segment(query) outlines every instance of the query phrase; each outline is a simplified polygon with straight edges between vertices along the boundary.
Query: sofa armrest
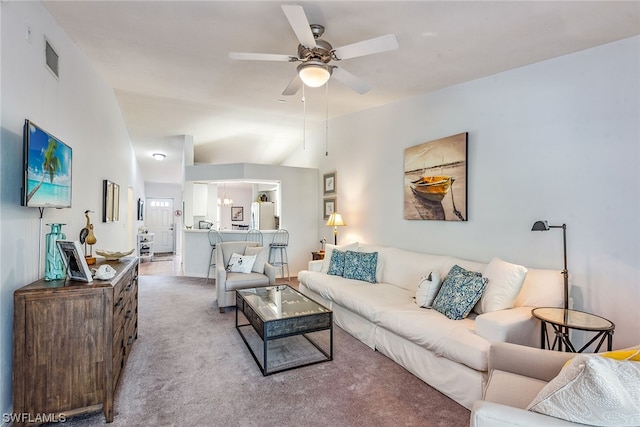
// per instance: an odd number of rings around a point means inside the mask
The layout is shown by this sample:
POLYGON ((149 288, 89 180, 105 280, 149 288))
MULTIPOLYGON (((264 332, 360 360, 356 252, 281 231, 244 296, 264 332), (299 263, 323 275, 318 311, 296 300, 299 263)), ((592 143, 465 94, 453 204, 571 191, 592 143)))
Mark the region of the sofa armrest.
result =
POLYGON ((584 424, 579 424, 533 412, 496 403, 483 401, 476 401, 472 408, 470 423, 470 427, 537 427, 541 426, 550 427, 567 427, 584 426, 584 424))
POLYGON ((309 271, 313 271, 320 272, 322 268, 323 262, 323 260, 313 260, 308 262, 308 269, 309 271))
POLYGON ((544 381, 549 381, 556 377, 566 362, 574 357, 575 354, 523 346, 515 344, 499 342, 492 342, 489 354, 489 370, 494 369, 509 372, 544 381))
POLYGON ((483 314, 476 317, 476 333, 490 342, 509 342, 529 346, 537 347, 540 343, 540 322, 531 315, 532 307, 514 307, 514 308, 496 311, 483 314))
POLYGON ((264 273, 269 279, 269 286, 274 286, 275 284, 275 280, 277 272, 279 268, 269 263, 265 263, 265 269, 264 273))

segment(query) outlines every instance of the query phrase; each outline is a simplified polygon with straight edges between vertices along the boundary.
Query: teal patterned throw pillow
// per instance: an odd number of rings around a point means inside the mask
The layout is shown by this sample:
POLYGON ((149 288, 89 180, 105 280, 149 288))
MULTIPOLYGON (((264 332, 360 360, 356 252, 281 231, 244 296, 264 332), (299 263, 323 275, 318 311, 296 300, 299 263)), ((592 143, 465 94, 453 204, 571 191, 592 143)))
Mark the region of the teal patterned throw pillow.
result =
POLYGON ((471 310, 480 298, 487 284, 487 279, 482 277, 481 273, 468 271, 458 265, 454 265, 446 276, 438 293, 433 303, 432 308, 454 320, 460 320, 466 318, 471 310))
POLYGON ((345 252, 334 249, 332 252, 329 266, 327 274, 332 275, 343 276, 345 265, 345 252))
POLYGON ((346 251, 345 256, 343 277, 350 279, 360 280, 372 283, 376 283, 376 272, 378 252, 366 253, 362 252, 346 251))

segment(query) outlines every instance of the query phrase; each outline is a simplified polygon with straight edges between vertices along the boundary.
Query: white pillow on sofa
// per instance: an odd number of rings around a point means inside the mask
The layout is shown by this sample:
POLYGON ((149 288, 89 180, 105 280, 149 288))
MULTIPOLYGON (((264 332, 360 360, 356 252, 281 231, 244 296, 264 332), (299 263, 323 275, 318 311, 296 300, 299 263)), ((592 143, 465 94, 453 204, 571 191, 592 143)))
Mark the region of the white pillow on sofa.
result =
POLYGON ((430 308, 440 288, 441 280, 439 273, 434 271, 421 278, 418 284, 416 292, 416 302, 420 308, 430 308))
POLYGON ((332 253, 335 248, 341 251, 346 252, 347 250, 356 251, 358 250, 359 244, 358 242, 348 244, 344 245, 339 245, 325 244, 325 253, 323 262, 321 272, 327 274, 329 267, 330 262, 332 253))
POLYGON ((488 279, 487 285, 480 299, 474 308, 474 312, 481 314, 505 309, 512 308, 524 282, 528 270, 523 266, 506 262, 499 258, 494 257, 487 266, 482 276, 488 279))
POLYGON ((241 255, 237 253, 233 253, 227 266, 227 271, 231 272, 246 273, 251 273, 251 271, 256 259, 256 255, 241 255))
POLYGON ((640 426, 640 363, 633 361, 621 361, 592 354, 587 355, 578 355, 553 379, 545 386, 528 406, 527 410, 578 423, 597 426, 640 426))

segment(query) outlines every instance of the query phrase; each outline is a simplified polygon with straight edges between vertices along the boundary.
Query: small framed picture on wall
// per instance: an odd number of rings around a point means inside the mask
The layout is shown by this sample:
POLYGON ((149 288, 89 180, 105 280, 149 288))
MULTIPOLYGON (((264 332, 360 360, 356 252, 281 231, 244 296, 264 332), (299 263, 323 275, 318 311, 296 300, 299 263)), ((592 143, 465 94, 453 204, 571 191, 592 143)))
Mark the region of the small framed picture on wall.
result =
POLYGON ((232 207, 231 208, 231 220, 234 221, 242 221, 244 220, 243 215, 243 207, 240 207, 234 206, 232 207))
POLYGON ((332 172, 330 173, 324 174, 323 179, 323 193, 326 197, 326 195, 331 195, 336 194, 336 172, 332 172))
POLYGON ((323 205, 324 219, 328 219, 331 214, 335 212, 336 212, 336 198, 328 198, 323 200, 323 205))

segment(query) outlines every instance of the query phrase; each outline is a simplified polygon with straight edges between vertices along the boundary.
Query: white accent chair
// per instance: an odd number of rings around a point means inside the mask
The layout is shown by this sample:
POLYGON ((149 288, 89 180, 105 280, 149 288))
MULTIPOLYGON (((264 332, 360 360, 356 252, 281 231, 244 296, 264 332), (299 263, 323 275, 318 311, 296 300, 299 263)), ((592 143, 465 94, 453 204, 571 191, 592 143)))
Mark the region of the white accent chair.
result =
MULTIPOLYGON (((277 268, 267 262, 265 262, 264 273, 253 272, 249 273, 226 272, 226 268, 233 253, 244 254, 246 247, 258 247, 259 243, 248 241, 234 241, 232 242, 223 242, 218 244, 216 250, 216 281, 218 305, 221 313, 224 313, 226 307, 236 306, 236 301, 235 290, 242 289, 271 286, 275 285, 275 279, 277 268)), ((265 261, 268 259, 268 253, 265 259, 265 261)))
POLYGON ((483 399, 476 402, 472 408, 470 427, 537 427, 541 426, 562 427, 572 427, 584 425, 525 410, 547 383, 557 376, 567 361, 575 357, 576 353, 568 353, 523 346, 504 342, 492 342, 488 358, 490 375, 484 391, 483 399))

